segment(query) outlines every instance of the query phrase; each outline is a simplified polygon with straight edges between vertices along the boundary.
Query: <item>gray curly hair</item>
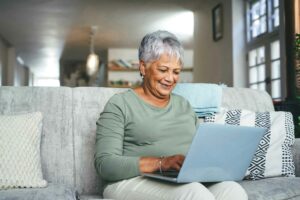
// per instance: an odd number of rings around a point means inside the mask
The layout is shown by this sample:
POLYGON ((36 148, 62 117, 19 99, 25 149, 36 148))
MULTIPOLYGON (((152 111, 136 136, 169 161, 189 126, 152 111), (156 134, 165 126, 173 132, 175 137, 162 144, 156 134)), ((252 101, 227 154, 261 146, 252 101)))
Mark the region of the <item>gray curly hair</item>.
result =
POLYGON ((146 63, 151 62, 155 60, 158 60, 163 53, 167 53, 171 57, 175 56, 179 61, 181 66, 183 66, 183 59, 184 55, 183 48, 180 42, 175 35, 167 31, 162 31, 160 30, 155 32, 145 35, 141 42, 139 49, 139 60, 141 60, 145 62, 146 63))

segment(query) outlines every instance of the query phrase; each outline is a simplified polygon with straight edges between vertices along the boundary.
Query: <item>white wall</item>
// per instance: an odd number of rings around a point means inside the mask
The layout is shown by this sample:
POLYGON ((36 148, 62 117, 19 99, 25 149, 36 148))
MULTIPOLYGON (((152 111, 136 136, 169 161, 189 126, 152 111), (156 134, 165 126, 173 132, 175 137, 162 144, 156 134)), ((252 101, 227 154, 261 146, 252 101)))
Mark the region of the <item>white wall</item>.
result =
POLYGON ((194 49, 194 82, 223 83, 229 86, 235 86, 244 87, 246 83, 245 76, 245 63, 244 40, 243 1, 237 0, 211 0, 202 4, 200 8, 196 10, 194 14, 195 18, 194 37, 195 42, 194 49), (212 35, 212 9, 221 2, 222 3, 223 9, 223 38, 215 42, 212 35))
POLYGON ((246 53, 245 44, 246 38, 245 34, 246 32, 246 28, 244 18, 244 1, 238 0, 232 0, 232 31, 233 53, 233 86, 238 87, 246 87, 247 85, 246 57, 246 53))

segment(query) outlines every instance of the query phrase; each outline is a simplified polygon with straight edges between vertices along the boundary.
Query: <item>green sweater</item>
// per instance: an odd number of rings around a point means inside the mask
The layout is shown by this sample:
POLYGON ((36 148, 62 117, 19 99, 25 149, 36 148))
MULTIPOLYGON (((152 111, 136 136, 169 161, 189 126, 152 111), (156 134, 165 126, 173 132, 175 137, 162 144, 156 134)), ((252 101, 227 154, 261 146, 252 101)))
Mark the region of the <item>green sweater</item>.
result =
POLYGON ((131 89, 126 92, 114 95, 107 103, 97 122, 95 165, 97 171, 104 180, 111 181, 116 181, 133 177, 140 175, 139 166, 139 158, 143 156, 169 156, 177 154, 186 154, 196 129, 197 118, 195 114, 187 100, 180 96, 172 94, 170 101, 166 107, 160 108, 150 105, 143 100, 131 89))

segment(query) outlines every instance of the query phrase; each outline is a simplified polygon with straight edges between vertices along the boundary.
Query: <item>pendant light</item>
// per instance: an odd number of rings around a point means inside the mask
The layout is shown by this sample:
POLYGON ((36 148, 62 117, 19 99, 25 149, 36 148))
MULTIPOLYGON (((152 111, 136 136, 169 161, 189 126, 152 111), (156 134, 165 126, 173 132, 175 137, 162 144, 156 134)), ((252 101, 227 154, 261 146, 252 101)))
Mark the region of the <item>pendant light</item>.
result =
POLYGON ((97 72, 98 71, 99 63, 99 58, 97 54, 95 54, 94 49, 94 38, 97 31, 98 26, 91 26, 90 41, 90 54, 89 54, 87 59, 86 70, 88 75, 91 76, 97 72))

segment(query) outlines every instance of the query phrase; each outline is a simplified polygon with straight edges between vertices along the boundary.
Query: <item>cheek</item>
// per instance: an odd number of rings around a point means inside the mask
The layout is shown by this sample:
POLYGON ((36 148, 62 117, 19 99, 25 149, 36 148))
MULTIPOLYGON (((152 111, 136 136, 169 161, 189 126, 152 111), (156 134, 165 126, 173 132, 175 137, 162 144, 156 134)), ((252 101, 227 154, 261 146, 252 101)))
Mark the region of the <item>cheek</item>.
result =
POLYGON ((161 73, 157 72, 159 73, 153 73, 152 76, 152 80, 154 81, 161 80, 165 78, 165 75, 161 73))
POLYGON ((174 81, 177 82, 180 78, 180 76, 178 75, 174 75, 174 81))

